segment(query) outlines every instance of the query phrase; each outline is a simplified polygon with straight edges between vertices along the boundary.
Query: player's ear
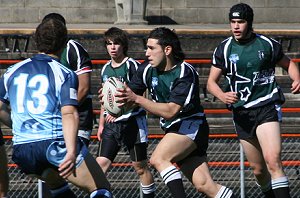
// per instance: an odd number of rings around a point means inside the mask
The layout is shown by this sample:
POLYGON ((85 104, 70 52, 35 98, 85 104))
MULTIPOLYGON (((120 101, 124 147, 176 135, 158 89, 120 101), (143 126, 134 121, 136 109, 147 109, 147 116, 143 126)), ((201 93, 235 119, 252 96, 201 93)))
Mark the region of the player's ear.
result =
POLYGON ((166 55, 168 56, 169 55, 172 53, 172 47, 168 45, 169 46, 166 46, 164 50, 166 55))

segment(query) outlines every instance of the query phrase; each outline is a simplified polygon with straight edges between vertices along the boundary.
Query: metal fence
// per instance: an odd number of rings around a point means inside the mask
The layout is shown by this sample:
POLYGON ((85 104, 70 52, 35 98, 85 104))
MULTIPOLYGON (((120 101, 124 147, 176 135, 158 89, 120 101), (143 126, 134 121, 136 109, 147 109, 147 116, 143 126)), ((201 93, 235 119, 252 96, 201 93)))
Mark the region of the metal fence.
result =
MULTIPOLYGON (((234 190, 236 196, 241 197, 241 184, 244 184, 244 188, 245 197, 263 197, 258 187, 256 186, 254 177, 246 161, 244 164, 243 181, 241 181, 240 166, 240 145, 234 135, 219 135, 213 134, 210 138, 209 142, 208 155, 211 173, 213 177, 217 182, 234 190)), ((130 160, 126 150, 122 148, 117 157, 113 166, 108 173, 108 179, 111 183, 114 197, 119 198, 135 198, 140 197, 140 186, 138 178, 130 164, 130 160)), ((300 153, 300 136, 296 134, 292 135, 283 135, 283 146, 282 157, 285 172, 289 178, 292 198, 300 196, 300 169, 299 165, 300 153)), ((11 160, 12 148, 12 143, 10 138, 6 137, 6 147, 9 159, 9 168, 10 184, 9 197, 38 197, 38 180, 28 177, 21 173, 11 160)), ((154 175, 157 187, 156 196, 164 198, 171 197, 168 189, 157 172, 151 166, 151 170, 154 175)), ((184 177, 184 183, 187 194, 189 198, 200 197, 206 197, 196 191, 188 180, 184 177)), ((149 148, 149 157, 160 139, 159 136, 150 137, 149 148)), ((98 141, 93 139, 89 148, 90 152, 95 156, 98 148, 98 141)), ((71 185, 73 191, 80 197, 88 197, 88 195, 76 187, 71 185)))

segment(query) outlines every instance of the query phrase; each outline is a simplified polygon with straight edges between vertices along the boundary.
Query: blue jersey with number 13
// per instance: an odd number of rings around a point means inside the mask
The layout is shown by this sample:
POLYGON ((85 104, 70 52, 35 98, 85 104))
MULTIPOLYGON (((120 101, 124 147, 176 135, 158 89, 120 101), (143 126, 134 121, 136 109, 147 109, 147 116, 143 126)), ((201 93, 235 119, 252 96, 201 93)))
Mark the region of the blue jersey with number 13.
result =
POLYGON ((45 140, 49 139, 62 138, 63 136, 62 126, 61 107, 67 105, 78 106, 77 93, 78 81, 77 76, 72 70, 68 69, 51 57, 44 54, 38 54, 33 57, 25 60, 10 67, 0 80, 0 100, 6 103, 10 103, 12 112, 13 130, 13 141, 14 145, 45 140))

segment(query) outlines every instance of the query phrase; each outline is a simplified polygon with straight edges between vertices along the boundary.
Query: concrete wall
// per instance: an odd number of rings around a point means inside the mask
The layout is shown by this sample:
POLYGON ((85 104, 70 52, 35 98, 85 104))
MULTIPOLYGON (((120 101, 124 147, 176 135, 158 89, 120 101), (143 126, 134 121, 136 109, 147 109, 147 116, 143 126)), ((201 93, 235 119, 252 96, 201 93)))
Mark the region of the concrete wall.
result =
MULTIPOLYGON (((227 14, 230 7, 234 4, 241 2, 247 3, 254 8, 255 18, 255 23, 299 23, 300 19, 300 0, 235 0, 147 0, 146 5, 145 19, 151 24, 169 24, 176 23, 180 24, 203 23, 214 23, 218 24, 227 23, 227 14)), ((68 23, 114 23, 117 19, 115 4, 115 0, 0 0, 0 11, 1 15, 0 19, 0 23, 38 23, 44 15, 50 12, 57 12, 64 15, 68 23)))

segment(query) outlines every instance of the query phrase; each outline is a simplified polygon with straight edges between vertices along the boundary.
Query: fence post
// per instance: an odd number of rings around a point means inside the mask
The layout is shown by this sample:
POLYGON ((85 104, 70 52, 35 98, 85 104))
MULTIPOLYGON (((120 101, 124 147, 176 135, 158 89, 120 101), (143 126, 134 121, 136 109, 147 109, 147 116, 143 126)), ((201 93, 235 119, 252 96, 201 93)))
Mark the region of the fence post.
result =
POLYGON ((243 148, 240 142, 240 188, 241 198, 245 198, 245 182, 244 167, 244 161, 245 163, 244 156, 243 148))
POLYGON ((43 198, 43 181, 39 179, 38 180, 38 198, 43 198))

